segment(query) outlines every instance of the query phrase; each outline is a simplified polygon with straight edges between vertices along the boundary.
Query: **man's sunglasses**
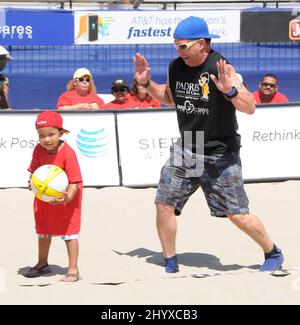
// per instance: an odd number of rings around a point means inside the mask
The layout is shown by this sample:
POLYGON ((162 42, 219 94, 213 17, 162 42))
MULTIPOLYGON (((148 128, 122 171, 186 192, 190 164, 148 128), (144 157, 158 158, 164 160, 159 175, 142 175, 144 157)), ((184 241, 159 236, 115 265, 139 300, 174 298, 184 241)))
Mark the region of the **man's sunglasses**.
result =
POLYGON ((262 82, 261 85, 265 87, 270 86, 268 87, 275 88, 276 86, 276 84, 266 82, 262 82))
POLYGON ((82 77, 78 78, 79 83, 80 82, 85 82, 83 81, 90 82, 90 78, 87 78, 82 77))
POLYGON ((123 92, 127 91, 127 88, 112 88, 112 91, 117 93, 118 92, 123 92))
POLYGON ((197 43, 198 40, 194 40, 189 42, 183 43, 176 43, 176 40, 174 43, 174 47, 178 50, 186 50, 193 46, 193 45, 197 43))

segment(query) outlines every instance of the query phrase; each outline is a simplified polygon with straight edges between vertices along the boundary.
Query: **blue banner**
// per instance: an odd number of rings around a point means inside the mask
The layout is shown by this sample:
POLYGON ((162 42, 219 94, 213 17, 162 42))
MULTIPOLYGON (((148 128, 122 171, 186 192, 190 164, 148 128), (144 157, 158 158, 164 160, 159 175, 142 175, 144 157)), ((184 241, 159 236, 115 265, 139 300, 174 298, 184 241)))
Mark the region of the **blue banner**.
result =
POLYGON ((48 46, 55 45, 74 45, 74 20, 72 11, 58 10, 25 10, 5 9, 0 11, 0 44, 3 45, 27 46, 42 45, 48 46))

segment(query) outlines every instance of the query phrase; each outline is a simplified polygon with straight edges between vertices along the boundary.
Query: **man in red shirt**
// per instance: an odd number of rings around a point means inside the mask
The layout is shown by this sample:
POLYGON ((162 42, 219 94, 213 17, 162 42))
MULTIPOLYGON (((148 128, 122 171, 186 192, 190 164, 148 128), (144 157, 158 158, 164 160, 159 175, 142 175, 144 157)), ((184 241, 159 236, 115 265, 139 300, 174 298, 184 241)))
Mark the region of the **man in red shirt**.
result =
POLYGON ((273 74, 265 74, 262 79, 259 85, 259 90, 253 92, 254 97, 257 104, 264 103, 288 103, 289 101, 287 97, 283 94, 278 91, 278 82, 277 84, 278 78, 273 74))
POLYGON ((112 101, 106 104, 105 104, 104 108, 109 109, 128 109, 137 107, 137 103, 134 100, 130 99, 128 95, 130 91, 129 87, 126 81, 125 81, 121 79, 116 79, 112 84, 111 91, 115 98, 116 99, 112 101))

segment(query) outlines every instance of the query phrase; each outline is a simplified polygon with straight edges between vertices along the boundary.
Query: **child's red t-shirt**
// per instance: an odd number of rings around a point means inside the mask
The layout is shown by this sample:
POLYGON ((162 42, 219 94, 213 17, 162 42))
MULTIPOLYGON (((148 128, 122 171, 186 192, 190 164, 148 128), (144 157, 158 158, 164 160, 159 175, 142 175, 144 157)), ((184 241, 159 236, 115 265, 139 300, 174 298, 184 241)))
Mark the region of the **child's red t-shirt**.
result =
POLYGON ((82 190, 83 186, 81 173, 75 151, 66 143, 64 143, 60 150, 54 154, 50 154, 39 144, 35 147, 30 165, 28 171, 32 173, 39 167, 46 164, 52 164, 61 167, 66 173, 70 184, 71 183, 78 183, 78 190, 72 201, 66 204, 58 205, 54 205, 47 202, 44 202, 36 198, 34 200, 34 214, 37 234, 54 235, 65 235, 78 234, 80 230, 81 218, 82 194, 82 190))

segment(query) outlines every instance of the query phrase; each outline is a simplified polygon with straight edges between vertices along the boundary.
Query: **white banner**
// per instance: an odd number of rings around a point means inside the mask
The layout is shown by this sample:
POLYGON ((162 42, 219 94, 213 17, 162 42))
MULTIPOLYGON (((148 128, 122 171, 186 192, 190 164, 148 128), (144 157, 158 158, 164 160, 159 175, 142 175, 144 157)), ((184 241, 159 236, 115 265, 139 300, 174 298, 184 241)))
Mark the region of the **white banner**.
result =
POLYGON ((281 106, 283 107, 257 108, 255 114, 249 115, 238 112, 239 132, 242 137, 241 157, 243 169, 243 175, 246 180, 250 180, 276 178, 300 178, 300 106, 281 106))
POLYGON ((179 10, 171 11, 172 10, 164 11, 106 11, 74 11, 74 44, 171 44, 173 41, 173 33, 177 25, 181 20, 193 15, 201 17, 207 22, 210 33, 220 35, 220 38, 214 39, 214 42, 224 43, 229 42, 240 42, 240 10, 209 10, 183 11, 179 10))
POLYGON ((27 170, 31 161, 33 149, 38 142, 38 139, 34 124, 36 115, 32 114, 1 114, 0 123, 0 155, 1 159, 0 180, 0 187, 23 187, 28 186, 28 182, 29 174, 27 170))
MULTIPOLYGON (((175 110, 171 109, 162 111, 158 110, 148 111, 141 110, 132 112, 117 112, 119 151, 122 175, 119 174, 114 114, 109 112, 63 113, 64 127, 71 131, 65 138, 77 154, 83 176, 84 186, 93 186, 120 185, 120 175, 124 186, 131 186, 156 185, 159 179, 161 168, 169 156, 169 147, 179 136, 176 114, 175 110)), ((279 107, 258 108, 255 114, 249 115, 238 112, 239 132, 242 137, 241 155, 244 180, 288 179, 300 178, 300 105, 283 105, 279 107)), ((34 124, 38 112, 24 113, 5 112, 0 114, 0 156, 1 160, 0 179, 0 188, 7 187, 26 187, 28 178, 27 168, 31 160, 33 149, 38 139, 34 124)))
POLYGON ((119 179, 118 162, 116 142, 115 125, 114 117, 113 113, 97 114, 90 114, 91 112, 79 114, 64 114, 64 127, 71 131, 69 135, 66 138, 68 142, 75 151, 77 155, 80 165, 84 183, 85 186, 119 185, 119 179))
MULTIPOLYGON (((85 186, 119 185, 118 161, 117 157, 114 115, 109 113, 105 114, 96 114, 84 113, 82 114, 63 114, 64 123, 64 127, 71 132, 63 137, 75 151, 80 165, 84 183, 85 186)), ((27 187, 27 182, 29 174, 27 170, 31 161, 33 149, 38 142, 38 138, 35 126, 36 113, 16 114, 11 113, 7 114, 1 114, 0 125, 1 134, 0 139, 0 155, 1 159, 0 180, 0 187, 27 187)))
MULTIPOLYGON (((279 178, 300 178, 300 130, 299 126, 300 116, 300 106, 284 106, 280 107, 260 108, 253 115, 237 112, 239 127, 239 133, 242 137, 241 155, 244 180, 251 180, 279 178)), ((124 113, 118 116, 118 129, 120 145, 120 153, 123 181, 123 185, 134 186, 158 183, 161 168, 169 156, 169 145, 175 141, 179 135, 175 110, 163 113, 156 111, 142 114, 124 113)))
POLYGON ((120 153, 120 160, 122 168, 122 181, 123 185, 128 186, 134 185, 157 184, 159 180, 160 171, 169 156, 171 144, 178 139, 179 133, 176 114, 174 110, 161 112, 155 109, 153 112, 135 113, 123 113, 118 115, 118 129, 120 153))

